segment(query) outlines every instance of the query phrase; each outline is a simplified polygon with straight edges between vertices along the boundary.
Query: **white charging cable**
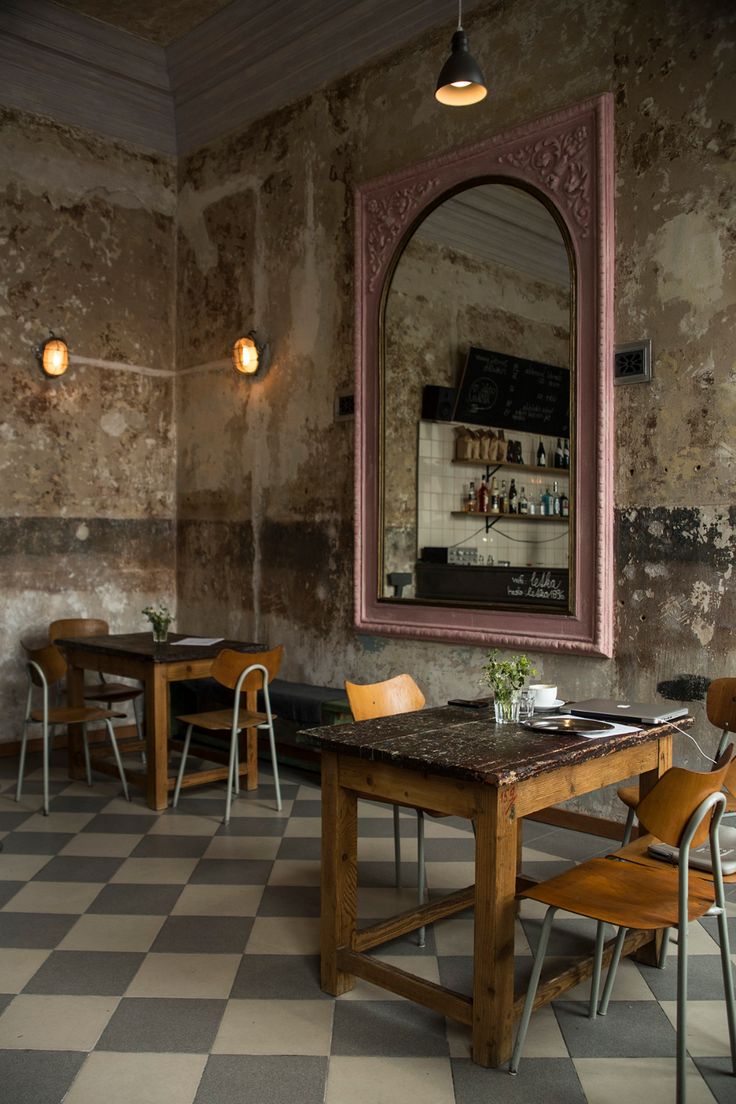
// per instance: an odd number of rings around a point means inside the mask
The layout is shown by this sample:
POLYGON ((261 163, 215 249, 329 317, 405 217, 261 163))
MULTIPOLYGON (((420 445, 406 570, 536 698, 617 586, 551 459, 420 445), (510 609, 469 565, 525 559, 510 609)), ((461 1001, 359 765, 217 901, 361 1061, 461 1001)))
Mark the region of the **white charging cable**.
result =
POLYGON ((673 728, 693 742, 701 755, 708 761, 714 765, 717 761, 707 754, 701 747, 695 738, 687 731, 683 729, 670 720, 669 724, 673 728))

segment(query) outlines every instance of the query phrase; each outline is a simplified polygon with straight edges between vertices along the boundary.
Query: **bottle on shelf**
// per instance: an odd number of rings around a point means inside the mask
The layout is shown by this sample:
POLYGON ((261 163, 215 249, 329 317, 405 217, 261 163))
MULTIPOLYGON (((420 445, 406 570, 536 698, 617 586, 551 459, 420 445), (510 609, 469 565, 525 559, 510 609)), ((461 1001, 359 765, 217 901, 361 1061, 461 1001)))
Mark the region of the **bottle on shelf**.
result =
POLYGON ((551 512, 551 496, 548 486, 540 495, 540 515, 545 516, 549 516, 551 512))
POLYGON ((565 439, 563 451, 563 467, 568 470, 570 466, 570 455, 569 440, 565 439))
POLYGON ((499 498, 497 482, 495 475, 492 478, 489 493, 489 512, 495 514, 499 514, 499 498))
POLYGON ((507 501, 506 480, 501 480, 501 489, 499 495, 499 513, 503 514, 507 512, 507 501))
POLYGON ((558 437, 554 455, 554 468, 560 469, 564 467, 564 456, 561 438, 558 437))
POLYGON ((563 491, 560 497, 560 512, 561 516, 565 518, 569 517, 569 499, 567 495, 563 491))
POLYGON ((521 515, 528 515, 529 511, 529 503, 526 497, 524 485, 523 487, 522 485, 518 503, 518 513, 521 515))
POLYGON ((520 440, 516 440, 516 462, 520 464, 524 464, 522 449, 522 443, 520 440))
POLYGON ((506 463, 512 463, 516 461, 516 443, 513 439, 509 439, 506 450, 506 463))
POLYGON ((475 484, 473 480, 469 484, 465 507, 466 512, 471 513, 476 510, 476 499, 475 484))
POLYGON ((561 512, 561 504, 558 486, 558 482, 554 480, 553 485, 552 507, 551 512, 554 515, 559 516, 561 512))
POLYGON ((518 511, 518 493, 515 484, 515 479, 511 479, 508 496, 508 510, 509 514, 516 514, 518 511))
POLYGON ((540 438, 539 444, 537 452, 537 466, 542 467, 546 467, 546 453, 544 447, 542 439, 540 438))
POLYGON ((485 476, 484 474, 481 479, 477 494, 477 511, 480 513, 488 513, 489 497, 489 491, 485 476))

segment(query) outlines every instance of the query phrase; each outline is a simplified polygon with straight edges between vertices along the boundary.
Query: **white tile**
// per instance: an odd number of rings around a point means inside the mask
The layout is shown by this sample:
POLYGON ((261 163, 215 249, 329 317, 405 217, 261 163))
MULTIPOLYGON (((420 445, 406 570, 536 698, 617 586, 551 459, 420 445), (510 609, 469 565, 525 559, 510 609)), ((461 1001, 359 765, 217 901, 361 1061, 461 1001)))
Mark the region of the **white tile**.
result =
POLYGON ((68 833, 80 832, 93 818, 95 814, 89 813, 64 813, 52 811, 49 816, 45 816, 41 813, 30 817, 16 828, 15 831, 22 832, 68 833))
MULTIPOLYGON (((727 1021, 724 1003, 720 999, 704 1001, 689 1000, 687 1012, 687 1048, 690 1055, 697 1056, 725 1056, 730 1054, 727 1021)), ((677 1001, 660 1001, 661 1006, 671 1023, 676 1026, 677 1001)), ((717 996, 722 997, 722 989, 719 985, 717 996)))
POLYGON ((0 1017, 0 1048, 23 1050, 88 1051, 94 1047, 118 1004, 119 997, 37 995, 21 994, 16 996, 0 1017))
POLYGON ((400 1104, 417 1101, 423 1104, 455 1104, 450 1061, 443 1058, 407 1058, 351 1057, 333 1056, 330 1061, 325 1100, 325 1104, 400 1104))
POLYGON ((273 954, 291 954, 306 955, 319 953, 319 919, 292 917, 262 917, 255 919, 253 927, 247 943, 245 953, 262 955, 273 954))
POLYGON ((78 834, 72 838, 58 854, 63 855, 105 857, 128 857, 143 838, 142 834, 122 834, 89 832, 78 834))
MULTIPOLYGON (((524 1053, 518 1077, 523 1077, 524 1069, 523 1058, 568 1058, 568 1052, 553 1010, 549 1005, 536 1010, 531 1019, 524 1049, 524 1053)), ((471 1030, 468 1026, 447 1019, 447 1035, 451 1057, 456 1058, 471 1058, 472 1035, 471 1030)))
POLYGON ((80 914, 85 911, 103 888, 103 883, 46 882, 35 881, 27 884, 4 906, 2 911, 13 912, 80 914))
MULTIPOLYGON (((676 1063, 674 1058, 635 1058, 628 1057, 619 1059, 601 1058, 574 1058, 574 1064, 589 1104, 620 1104, 625 1101, 629 1104, 672 1104, 675 1099, 675 1081, 676 1063)), ((714 1104, 714 1099, 694 1064, 687 1060, 687 1104, 714 1104)), ((523 1076, 523 1061, 519 1071, 519 1077, 523 1076)))
POLYGON ((110 952, 144 952, 148 951, 165 920, 165 916, 92 914, 85 914, 79 918, 58 946, 59 950, 99 951, 110 952))
MULTIPOLYGON (((434 956, 422 955, 401 955, 379 954, 375 956, 386 963, 397 967, 426 980, 439 984, 440 980, 437 960, 434 956)), ((402 1000, 403 998, 389 991, 360 978, 356 978, 354 988, 337 999, 341 1001, 370 1000, 402 1000)))
POLYGON ((414 907, 417 903, 417 887, 406 887, 402 888, 390 887, 362 887, 358 886, 358 915, 363 919, 382 919, 391 917, 414 907))
POLYGON ((264 887, 244 885, 186 885, 171 911, 171 915, 212 916, 254 916, 259 907, 264 887))
MULTIPOLYGON (((611 999, 615 1001, 651 1001, 653 997, 652 992, 634 962, 628 958, 622 958, 617 971, 615 983, 611 999)), ((587 1002, 589 998, 591 980, 587 979, 564 994, 564 1000, 583 1001, 587 1002)), ((601 994, 605 983, 606 971, 604 972, 601 985, 601 994)))
POLYGON ((197 858, 128 858, 122 864, 110 879, 110 883, 145 884, 186 884, 198 862, 197 858))
POLYGON ((321 819, 318 815, 311 817, 291 817, 286 827, 284 833, 285 837, 298 837, 321 838, 321 819))
POLYGON ((474 862, 459 862, 426 862, 427 878, 427 884, 430 889, 445 889, 452 890, 465 888, 474 884, 475 880, 474 862))
POLYGON ((41 966, 51 952, 47 949, 40 950, 21 948, 2 948, 0 952, 0 992, 7 994, 20 992, 41 966))
POLYGON ((228 998, 241 959, 239 954, 176 954, 148 953, 125 993, 129 997, 186 998, 197 999, 228 998))
POLYGON ((214 835, 222 825, 222 818, 224 814, 224 798, 222 816, 209 814, 201 815, 171 814, 160 816, 156 822, 149 831, 149 835, 188 836, 198 836, 214 835))
POLYGON ((313 860, 275 860, 267 883, 272 886, 320 886, 320 862, 318 858, 313 860))
POLYGON ((174 1053, 165 1054, 96 1052, 88 1056, 65 1099, 65 1104, 99 1104, 103 1100, 108 1104, 192 1104, 207 1060, 207 1055, 174 1053))
POLYGON ((32 879, 50 860, 54 856, 50 855, 24 854, 10 854, 3 851, 0 855, 0 881, 23 881, 32 879))
POLYGON ((211 1052, 221 1054, 282 1055, 328 1055, 330 1051, 334 1002, 325 1000, 249 1000, 231 999, 228 1003, 211 1052))
POLYGON ((203 856, 204 859, 269 860, 274 860, 281 844, 281 837, 237 836, 216 836, 211 841, 203 856))

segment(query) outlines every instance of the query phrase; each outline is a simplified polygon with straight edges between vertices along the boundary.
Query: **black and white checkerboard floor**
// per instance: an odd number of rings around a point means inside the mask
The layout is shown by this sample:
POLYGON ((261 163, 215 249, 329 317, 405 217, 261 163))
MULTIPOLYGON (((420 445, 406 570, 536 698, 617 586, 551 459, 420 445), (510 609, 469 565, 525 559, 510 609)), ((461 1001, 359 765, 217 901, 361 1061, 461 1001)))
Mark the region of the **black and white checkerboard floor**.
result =
MULTIPOLYGON (((222 827, 222 788, 189 792, 177 809, 154 815, 139 799, 125 803, 116 784, 98 777, 93 788, 68 781, 60 758, 54 770, 51 816, 40 815, 40 773, 34 760, 22 805, 13 801, 14 760, 0 760, 0 1099, 8 1104, 396 1104, 494 1104, 500 1102, 558 1104, 670 1104, 674 1099, 675 960, 662 972, 624 962, 607 1019, 586 1020, 585 985, 534 1016, 519 1077, 471 1064, 467 1030, 363 982, 336 1002, 321 993, 318 981, 320 791, 315 777, 284 770, 284 813, 276 814, 266 771, 259 791, 236 801, 229 829, 222 827)), ((691 928, 689 1104, 736 1101, 736 1080, 729 1075, 727 1034, 714 925, 709 921, 691 928)), ((389 809, 363 802, 360 820, 360 915, 367 921, 411 905, 415 891, 394 889, 392 823, 389 809)), ((406 939, 384 948, 381 956, 423 976, 469 992, 471 977, 472 916, 442 922, 429 931, 425 951, 406 939)), ((473 838, 466 823, 428 819, 427 867, 430 892, 450 890, 472 882, 473 838)), ((606 841, 530 823, 525 826, 525 868, 538 876, 551 875, 572 862, 606 850, 606 841)), ((541 920, 539 908, 525 902, 517 928, 516 952, 520 978, 528 971, 541 920)), ((591 926, 562 915, 550 952, 560 956, 577 953, 591 926)), ((415 881, 414 817, 403 816, 405 885, 415 881)))

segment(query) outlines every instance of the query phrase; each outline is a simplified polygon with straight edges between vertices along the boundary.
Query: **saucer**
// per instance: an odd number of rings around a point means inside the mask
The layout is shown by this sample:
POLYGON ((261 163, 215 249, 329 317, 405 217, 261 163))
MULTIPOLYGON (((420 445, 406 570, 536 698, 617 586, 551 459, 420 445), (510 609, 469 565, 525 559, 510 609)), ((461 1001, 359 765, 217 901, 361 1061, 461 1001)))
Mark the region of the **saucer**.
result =
POLYGON ((535 705, 534 713, 544 713, 554 711, 565 705, 564 699, 556 699, 554 702, 546 706, 539 706, 535 705))

